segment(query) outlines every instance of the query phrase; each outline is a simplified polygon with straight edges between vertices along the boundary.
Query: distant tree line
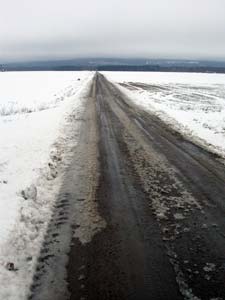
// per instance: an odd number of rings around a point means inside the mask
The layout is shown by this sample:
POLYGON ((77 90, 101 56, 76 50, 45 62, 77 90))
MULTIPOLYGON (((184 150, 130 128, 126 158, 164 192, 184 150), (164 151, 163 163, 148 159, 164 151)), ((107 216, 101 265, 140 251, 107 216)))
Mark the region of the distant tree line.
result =
POLYGON ((0 70, 5 71, 80 71, 84 70, 97 71, 138 71, 149 72, 147 71, 156 72, 188 72, 211 73, 225 73, 225 66, 220 67, 214 66, 197 66, 199 65, 193 66, 194 65, 188 66, 182 66, 176 65, 176 66, 146 65, 148 64, 142 65, 126 65, 122 64, 122 65, 118 64, 106 65, 96 65, 92 66, 88 65, 59 65, 51 66, 47 64, 46 65, 38 66, 23 65, 21 66, 0 66, 0 70))

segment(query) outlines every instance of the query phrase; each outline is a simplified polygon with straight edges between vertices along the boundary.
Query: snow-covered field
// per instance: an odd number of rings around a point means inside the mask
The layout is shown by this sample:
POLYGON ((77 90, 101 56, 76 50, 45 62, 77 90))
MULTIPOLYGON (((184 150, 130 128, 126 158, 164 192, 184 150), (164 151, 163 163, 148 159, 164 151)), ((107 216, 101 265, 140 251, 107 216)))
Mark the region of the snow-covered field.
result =
POLYGON ((169 73, 147 72, 103 72, 108 79, 121 84, 120 88, 127 93, 135 103, 156 114, 166 122, 187 136, 187 137, 217 153, 225 158, 225 74, 208 74, 186 73, 169 73))
MULTIPOLYGON (((89 72, 10 72, 8 73, 0 73, 0 131, 1 135, 0 142, 0 286, 0 299, 24 299, 32 277, 32 273, 35 263, 35 258, 38 254, 47 223, 51 215, 51 208, 58 183, 52 184, 57 178, 57 165, 63 157, 63 147, 67 144, 66 137, 66 124, 70 122, 69 116, 72 110, 77 119, 77 132, 81 123, 79 119, 83 110, 82 93, 93 75, 89 72), (9 271, 10 267, 14 270, 9 271)), ((74 133, 76 137, 76 128, 74 128, 74 133)))

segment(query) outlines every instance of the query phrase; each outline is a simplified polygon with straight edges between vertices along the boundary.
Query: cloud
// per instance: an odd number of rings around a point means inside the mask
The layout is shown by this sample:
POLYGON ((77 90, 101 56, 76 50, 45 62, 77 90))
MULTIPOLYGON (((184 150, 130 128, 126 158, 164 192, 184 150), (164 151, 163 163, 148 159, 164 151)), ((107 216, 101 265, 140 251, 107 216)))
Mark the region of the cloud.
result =
POLYGON ((1 9, 0 16, 0 61, 86 57, 135 57, 158 58, 162 57, 185 58, 202 58, 225 59, 225 20, 224 16, 225 6, 225 0, 156 0, 122 0, 84 0, 80 1, 76 0, 22 0, 18 1, 12 0, 0 0, 1 9))

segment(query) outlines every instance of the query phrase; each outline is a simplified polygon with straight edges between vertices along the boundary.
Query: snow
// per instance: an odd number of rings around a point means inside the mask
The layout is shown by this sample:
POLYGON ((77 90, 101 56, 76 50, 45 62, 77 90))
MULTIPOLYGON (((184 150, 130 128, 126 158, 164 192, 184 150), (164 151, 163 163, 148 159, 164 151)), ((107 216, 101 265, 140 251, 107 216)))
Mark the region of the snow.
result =
POLYGON ((126 92, 135 103, 157 115, 167 123, 190 139, 225 158, 225 74, 180 73, 140 72, 104 72, 107 78, 121 84, 119 88, 126 92))
POLYGON ((45 109, 55 105, 66 97, 73 96, 71 95, 77 91, 73 88, 79 85, 78 77, 82 81, 88 73, 86 72, 17 72, 0 72, 0 115, 14 114, 18 112, 37 111, 45 109))
POLYGON ((109 79, 116 82, 136 82, 149 83, 154 84, 152 83, 167 84, 173 83, 175 84, 179 83, 184 84, 197 84, 195 85, 202 84, 225 84, 225 74, 220 74, 194 73, 170 72, 110 72, 106 71, 101 73, 106 75, 109 79))
POLYGON ((36 259, 38 255, 48 221, 51 216, 54 195, 57 191, 59 182, 51 183, 57 175, 57 158, 61 159, 63 155, 63 147, 66 142, 65 131, 65 124, 69 122, 69 117, 71 110, 75 111, 77 118, 77 132, 80 125, 79 117, 83 109, 83 98, 80 96, 94 74, 89 72, 13 72, 11 73, 0 73, 0 130, 1 134, 0 145, 0 261, 0 280, 1 284, 0 299, 24 299, 32 279, 36 259), (8 270, 9 263, 14 263, 15 270, 8 270))

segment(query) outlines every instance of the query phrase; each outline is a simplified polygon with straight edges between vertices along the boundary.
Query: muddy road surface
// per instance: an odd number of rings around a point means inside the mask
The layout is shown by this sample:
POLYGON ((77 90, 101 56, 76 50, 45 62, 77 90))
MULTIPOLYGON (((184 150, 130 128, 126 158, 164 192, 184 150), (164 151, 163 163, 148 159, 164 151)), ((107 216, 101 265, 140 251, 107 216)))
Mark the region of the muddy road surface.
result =
POLYGON ((215 155, 186 140, 178 133, 169 128, 156 117, 136 106, 113 84, 98 72, 93 79, 87 106, 89 125, 83 128, 83 141, 80 145, 80 162, 83 158, 82 188, 71 174, 65 177, 64 194, 70 188, 69 197, 73 199, 70 209, 79 210, 70 219, 72 231, 71 236, 71 244, 67 266, 68 299, 73 300, 77 299, 104 300, 117 300, 130 299, 134 300, 161 299, 225 299, 225 167, 215 155), (81 194, 75 195, 79 186, 81 194))

